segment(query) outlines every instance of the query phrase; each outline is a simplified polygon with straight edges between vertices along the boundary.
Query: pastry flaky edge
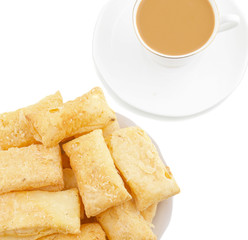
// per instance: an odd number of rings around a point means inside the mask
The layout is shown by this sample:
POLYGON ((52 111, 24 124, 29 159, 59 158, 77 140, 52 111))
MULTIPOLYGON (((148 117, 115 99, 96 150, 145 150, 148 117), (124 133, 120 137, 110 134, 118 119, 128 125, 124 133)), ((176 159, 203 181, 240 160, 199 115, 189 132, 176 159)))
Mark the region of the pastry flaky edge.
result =
POLYGON ((129 187, 136 204, 139 211, 143 211, 152 205, 169 198, 180 192, 180 190, 170 170, 162 161, 156 148, 146 133, 141 129, 137 127, 128 127, 115 131, 110 136, 105 139, 114 161, 117 168, 120 172, 126 183, 129 187))
POLYGON ((11 148, 0 152, 0 194, 14 191, 18 191, 39 189, 49 191, 56 191, 63 190, 64 186, 61 157, 60 154, 60 149, 58 145, 51 148, 47 148, 40 144, 35 144, 27 147, 19 148, 11 148))
POLYGON ((36 239, 43 236, 55 233, 72 234, 76 234, 80 233, 80 216, 79 195, 77 189, 73 189, 69 190, 56 192, 32 191, 28 191, 8 193, 0 195, 0 207, 1 211, 0 226, 0 240, 7 240, 15 238, 20 239, 36 239))
POLYGON ((141 240, 139 239, 146 240, 156 240, 157 238, 151 229, 149 224, 140 214, 132 200, 124 203, 118 206, 111 208, 100 214, 96 217, 98 222, 100 223, 107 236, 109 240, 120 240, 124 239, 141 240))
MULTIPOLYGON (((71 168, 67 168, 63 169, 64 186, 64 190, 72 189, 73 188, 77 188, 78 190, 78 187, 74 172, 73 171, 71 168)), ((80 198, 80 216, 81 220, 85 218, 84 208, 81 197, 80 198)))
POLYGON ((109 136, 115 131, 120 129, 120 125, 119 124, 117 118, 116 119, 112 119, 104 128, 102 128, 103 133, 103 137, 106 138, 109 136))
POLYGON ((102 130, 98 129, 91 132, 63 145, 63 148, 70 159, 71 166, 75 174, 78 186, 84 205, 86 216, 89 217, 95 216, 109 208, 115 206, 131 199, 130 195, 124 186, 123 181, 117 171, 110 153, 107 147, 102 134, 102 130))
POLYGON ((37 141, 41 142, 46 146, 50 147, 55 145, 64 140, 73 136, 77 137, 85 133, 87 133, 93 130, 103 128, 108 125, 108 123, 116 119, 115 113, 111 110, 107 103, 102 90, 98 86, 84 95, 73 100, 65 103, 53 111, 48 111, 46 110, 38 112, 25 114, 25 116, 28 121, 34 137, 37 141))
POLYGON ((32 144, 37 143, 37 141, 34 136, 29 124, 24 115, 39 113, 41 111, 49 111, 52 109, 56 108, 62 104, 63 102, 60 92, 57 92, 54 94, 46 97, 39 102, 33 105, 17 110, 17 111, 0 114, 0 149, 5 150, 12 147, 23 147, 28 146, 32 144))

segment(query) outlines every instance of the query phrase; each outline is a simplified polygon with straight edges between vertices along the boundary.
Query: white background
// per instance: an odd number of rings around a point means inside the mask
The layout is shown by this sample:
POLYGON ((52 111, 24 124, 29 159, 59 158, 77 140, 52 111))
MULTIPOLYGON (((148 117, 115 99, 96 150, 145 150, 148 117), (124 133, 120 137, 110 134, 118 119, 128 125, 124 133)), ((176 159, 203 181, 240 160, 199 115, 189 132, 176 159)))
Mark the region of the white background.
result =
MULTIPOLYGON (((191 119, 173 121, 147 118, 129 110, 106 93, 107 100, 113 109, 133 120, 150 134, 157 142, 168 164, 171 168, 181 188, 181 194, 175 197, 172 221, 163 238, 171 240, 186 239, 194 240, 203 239, 248 239, 248 110, 248 72, 239 88, 220 106, 205 114, 191 119)), ((29 0, 10 0, 6 1, 0 0, 0 112, 9 111, 35 102, 47 95, 60 90, 66 101, 81 95, 93 87, 102 85, 96 74, 92 58, 92 39, 95 23, 100 10, 107 0, 66 0, 29 0)), ((248 0, 235 0, 246 15, 248 21, 248 0)))

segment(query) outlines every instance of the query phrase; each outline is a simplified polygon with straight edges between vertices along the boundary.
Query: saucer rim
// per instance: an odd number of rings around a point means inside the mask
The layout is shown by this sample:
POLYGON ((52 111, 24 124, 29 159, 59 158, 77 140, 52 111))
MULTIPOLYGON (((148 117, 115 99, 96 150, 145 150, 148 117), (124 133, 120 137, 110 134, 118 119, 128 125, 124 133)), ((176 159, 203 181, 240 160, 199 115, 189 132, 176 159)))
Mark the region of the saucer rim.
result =
MULTIPOLYGON (((248 65, 248 41, 246 43, 246 54, 244 62, 244 66, 240 75, 239 79, 226 95, 221 98, 214 104, 201 110, 193 111, 189 111, 189 113, 180 114, 180 113, 176 114, 156 112, 151 111, 147 110, 143 107, 135 105, 119 95, 112 87, 105 78, 102 73, 101 68, 101 64, 97 64, 97 55, 95 51, 96 39, 96 34, 99 27, 99 23, 101 22, 101 19, 105 12, 108 6, 114 2, 114 0, 108 0, 102 8, 99 14, 95 25, 92 42, 92 56, 95 67, 97 74, 104 86, 108 91, 112 97, 116 99, 120 104, 129 109, 136 112, 137 114, 142 115, 149 117, 167 119, 185 119, 194 117, 202 115, 208 112, 222 104, 225 100, 231 96, 241 83, 246 73, 248 65)), ((237 11, 240 18, 240 22, 242 22, 246 31, 244 31, 245 37, 248 40, 248 24, 245 17, 244 18, 244 13, 241 8, 237 5, 235 1, 230 0, 228 1, 235 5, 237 11)), ((128 0, 127 3, 128 5, 128 0)))

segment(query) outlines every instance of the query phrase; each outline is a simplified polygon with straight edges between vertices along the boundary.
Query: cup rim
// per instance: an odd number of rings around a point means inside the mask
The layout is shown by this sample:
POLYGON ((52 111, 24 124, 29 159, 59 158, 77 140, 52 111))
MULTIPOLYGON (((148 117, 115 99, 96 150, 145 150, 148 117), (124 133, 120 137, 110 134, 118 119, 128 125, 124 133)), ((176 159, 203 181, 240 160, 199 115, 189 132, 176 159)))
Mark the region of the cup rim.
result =
POLYGON ((133 24, 135 32, 136 35, 139 41, 145 49, 154 54, 160 57, 171 59, 180 59, 189 57, 197 54, 203 51, 204 50, 212 43, 216 36, 218 32, 220 23, 220 16, 218 7, 215 0, 208 0, 212 7, 214 12, 215 20, 215 26, 212 34, 208 40, 203 46, 196 50, 192 52, 186 54, 180 55, 167 55, 159 52, 153 49, 145 43, 141 36, 140 35, 137 25, 136 16, 137 18, 137 12, 139 8, 140 4, 143 0, 135 0, 135 2, 133 8, 132 16, 133 20, 133 24))

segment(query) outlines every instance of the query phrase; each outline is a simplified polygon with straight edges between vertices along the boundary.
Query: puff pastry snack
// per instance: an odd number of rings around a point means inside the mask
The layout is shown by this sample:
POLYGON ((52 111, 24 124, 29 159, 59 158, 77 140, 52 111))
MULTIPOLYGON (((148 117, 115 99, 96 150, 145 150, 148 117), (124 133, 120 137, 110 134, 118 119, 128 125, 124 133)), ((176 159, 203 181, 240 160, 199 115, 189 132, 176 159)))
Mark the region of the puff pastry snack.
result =
POLYGON ((151 229, 154 216, 159 202, 176 194, 180 191, 168 167, 164 166, 155 147, 144 131, 136 127, 121 129, 115 114, 109 107, 100 88, 95 88, 75 100, 64 103, 59 92, 45 98, 36 104, 13 112, 0 114, 0 240, 68 240, 72 239, 85 240, 157 240, 151 229))
POLYGON ((29 113, 25 115, 30 124, 31 129, 35 139, 40 142, 49 147, 54 146, 63 140, 72 136, 78 136, 96 129, 102 128, 107 125, 110 121, 114 121, 116 117, 114 112, 108 106, 103 93, 100 88, 94 88, 89 92, 82 96, 72 101, 67 102, 56 109, 56 111, 52 111, 43 110, 45 111, 35 112, 29 113))
POLYGON ((157 239, 151 230, 148 223, 144 219, 140 214, 135 205, 131 200, 119 206, 111 208, 100 214, 97 217, 98 222, 100 223, 106 234, 109 240, 124 240, 128 239, 133 240, 155 240, 157 239))
POLYGON ((80 231, 81 231, 80 233, 75 235, 71 234, 66 234, 68 235, 62 234, 55 234, 48 236, 40 238, 39 240, 106 240, 106 236, 104 231, 102 230, 101 226, 97 223, 88 223, 90 224, 85 224, 81 225, 80 231))
POLYGON ((37 239, 43 236, 55 233, 61 233, 68 234, 66 233, 76 234, 80 233, 80 220, 79 197, 77 189, 67 190, 68 191, 56 192, 33 191, 27 192, 17 192, 0 195, 0 207, 1 211, 0 226, 0 239, 23 238, 37 239))
MULTIPOLYGON (((73 170, 70 168, 65 168, 64 170, 63 168, 64 185, 64 190, 73 189, 71 188, 76 188, 78 189, 77 183, 73 170)), ((80 218, 83 219, 84 219, 85 215, 84 212, 84 208, 81 197, 80 198, 80 218)))
POLYGON ((58 145, 52 148, 47 148, 40 144, 35 145, 31 145, 27 147, 19 148, 11 148, 4 151, 0 151, 0 194, 13 191, 40 189, 50 191, 58 191, 64 188, 63 176, 61 158, 60 153, 60 149, 58 145))
POLYGON ((124 184, 115 167, 109 151, 107 147, 102 134, 102 130, 98 129, 86 135, 84 135, 63 145, 63 148, 70 159, 71 166, 75 174, 78 186, 84 205, 86 216, 89 217, 95 216, 109 208, 117 205, 131 199, 131 197, 125 188, 124 184))
POLYGON ((51 111, 61 105, 63 102, 60 92, 58 92, 53 95, 48 96, 36 104, 32 105, 28 107, 17 110, 17 111, 0 114, 0 149, 5 150, 11 147, 22 147, 30 145, 37 142, 34 137, 32 132, 30 130, 29 124, 24 116, 27 114, 34 114, 35 112, 46 111, 51 111))
POLYGON ((130 189, 131 189, 132 195, 139 211, 143 211, 153 204, 155 204, 172 196, 180 192, 179 188, 168 167, 165 167, 154 145, 146 133, 138 127, 130 127, 115 131, 111 136, 106 139, 110 151, 114 160, 116 166, 121 173, 130 189))

